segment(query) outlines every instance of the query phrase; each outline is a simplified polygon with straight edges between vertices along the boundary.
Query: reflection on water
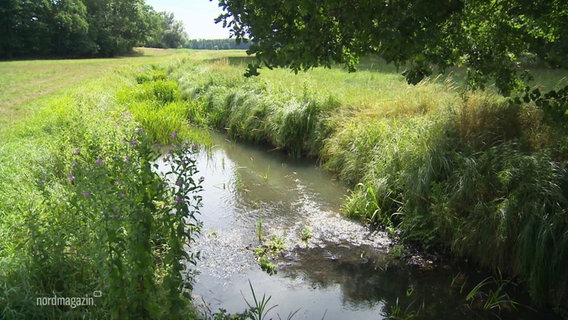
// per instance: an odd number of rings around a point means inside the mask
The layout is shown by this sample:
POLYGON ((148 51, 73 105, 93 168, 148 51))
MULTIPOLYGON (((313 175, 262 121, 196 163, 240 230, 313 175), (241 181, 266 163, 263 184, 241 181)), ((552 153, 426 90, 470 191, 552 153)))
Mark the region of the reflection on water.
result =
POLYGON ((472 311, 464 305, 463 296, 456 287, 452 288, 451 283, 460 270, 447 266, 430 270, 409 267, 386 254, 391 243, 384 233, 369 230, 362 224, 348 220, 338 214, 339 208, 347 190, 311 162, 290 160, 278 153, 227 141, 222 135, 212 134, 215 147, 199 154, 198 162, 199 174, 205 177, 202 208, 200 218, 203 222, 202 234, 195 248, 203 253, 198 268, 200 272, 193 293, 204 300, 213 311, 223 308, 232 313, 243 311, 246 305, 245 300, 252 301, 249 280, 258 296, 272 296, 270 303, 279 305, 270 316, 284 318, 299 309, 293 319, 383 319, 387 313, 398 309, 407 314, 420 310, 420 318, 437 319, 479 319, 487 316, 472 311), (256 224, 262 216, 264 236, 273 234, 286 240, 286 250, 278 259, 278 274, 271 276, 260 270, 252 250, 259 245, 256 224), (312 237, 306 242, 301 241, 301 231, 304 227, 310 229, 312 237))

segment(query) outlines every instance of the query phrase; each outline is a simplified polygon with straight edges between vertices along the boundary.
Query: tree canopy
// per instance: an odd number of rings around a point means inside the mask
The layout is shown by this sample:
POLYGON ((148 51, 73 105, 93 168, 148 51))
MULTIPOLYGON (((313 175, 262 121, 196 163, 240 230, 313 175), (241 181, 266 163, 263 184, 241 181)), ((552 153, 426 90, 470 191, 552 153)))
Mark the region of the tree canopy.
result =
POLYGON ((63 57, 98 56, 112 56, 129 52, 135 45, 144 45, 162 47, 180 47, 187 41, 182 23, 174 19, 173 13, 157 12, 142 0, 1 0, 0 8, 0 59, 27 57, 59 56, 63 57))
POLYGON ((435 72, 443 71, 452 66, 463 66, 467 71, 469 85, 474 88, 482 87, 492 79, 500 90, 505 94, 520 86, 523 73, 520 63, 521 57, 529 53, 537 56, 551 66, 567 66, 568 50, 568 5, 565 0, 541 1, 537 0, 322 0, 220 0, 219 5, 225 12, 216 19, 230 29, 231 35, 239 39, 250 39, 252 43, 248 52, 258 57, 258 64, 250 66, 253 74, 262 65, 269 67, 289 67, 296 71, 318 66, 329 66, 333 63, 344 63, 349 70, 354 70, 360 56, 370 54, 377 54, 389 62, 405 67, 404 75, 410 83, 416 83, 435 72))

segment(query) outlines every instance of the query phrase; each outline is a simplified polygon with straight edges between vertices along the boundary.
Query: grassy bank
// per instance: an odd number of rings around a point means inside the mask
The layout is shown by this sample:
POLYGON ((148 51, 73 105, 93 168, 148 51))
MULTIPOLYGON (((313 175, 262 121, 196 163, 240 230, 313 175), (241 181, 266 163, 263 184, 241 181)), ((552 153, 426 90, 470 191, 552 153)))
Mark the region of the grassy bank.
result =
MULTIPOLYGON (((246 61, 241 52, 208 59, 201 57, 199 63, 190 63, 175 71, 174 75, 179 81, 181 97, 190 102, 189 118, 193 123, 222 129, 234 138, 269 145, 295 156, 313 157, 353 188, 344 208, 347 215, 401 230, 403 238, 427 247, 440 246, 449 248, 454 254, 496 271, 501 270, 523 282, 529 290, 535 304, 541 306, 565 307, 568 300, 568 275, 564 268, 568 261, 567 195, 568 191, 568 136, 563 123, 532 103, 514 104, 490 92, 464 93, 453 77, 432 79, 415 86, 408 86, 396 71, 378 61, 368 60, 359 73, 349 74, 339 69, 317 69, 296 76, 286 70, 265 70, 260 77, 245 79, 242 75, 246 61)), ((546 89, 566 86, 565 72, 557 71, 556 80, 547 79, 546 89)), ((537 77, 548 73, 536 70, 537 77)))
MULTIPOLYGON (((243 52, 214 52, 144 51, 150 55, 112 60, 41 61, 0 63, 0 83, 12 86, 1 93, 0 111, 0 309, 4 318, 110 318, 133 317, 170 318, 177 313, 190 317, 191 308, 179 289, 192 285, 180 278, 182 246, 200 226, 193 219, 189 234, 179 228, 199 203, 194 198, 183 200, 185 191, 199 184, 183 172, 193 173, 192 159, 173 153, 177 187, 163 185, 165 180, 153 171, 150 162, 158 156, 155 146, 196 139, 186 122, 225 130, 232 137, 277 148, 295 157, 313 157, 353 188, 343 208, 347 215, 392 229, 399 228, 404 239, 429 247, 442 246, 487 268, 503 271, 526 284, 537 306, 566 307, 568 275, 563 268, 568 264, 567 177, 568 141, 564 125, 533 103, 511 104, 501 97, 488 93, 463 93, 454 77, 441 77, 410 87, 395 69, 369 58, 358 73, 349 74, 340 69, 318 69, 295 75, 286 70, 264 71, 260 77, 246 79, 242 77, 247 60, 243 52), (37 306, 37 297, 85 297, 94 297, 97 307, 37 306), (82 73, 86 76, 73 79, 73 75, 82 73), (94 291, 105 293, 95 298, 94 291)), ((565 72, 538 72, 537 77, 546 78, 545 88, 566 86, 565 72)))
POLYGON ((182 318, 191 316, 192 309, 186 290, 191 288, 192 270, 186 266, 196 263, 194 255, 186 252, 185 247, 192 242, 200 227, 195 215, 199 206, 199 180, 195 178, 195 161, 185 148, 173 149, 171 156, 172 172, 165 178, 157 173, 152 163, 161 153, 155 147, 157 143, 172 144, 190 141, 191 137, 185 121, 186 115, 176 110, 185 109, 177 99, 177 84, 164 79, 168 68, 187 58, 187 53, 182 52, 163 54, 147 51, 151 55, 112 60, 41 61, 0 63, 0 69, 9 70, 0 77, 2 83, 12 83, 15 88, 1 92, 5 101, 1 106, 3 127, 0 131, 0 266, 0 319, 117 319, 134 318, 139 319, 182 318), (48 89, 41 86, 30 87, 28 74, 39 72, 32 81, 42 82, 48 89), (61 83, 50 77, 66 69, 61 83), (85 71, 84 79, 72 79, 69 75, 85 71))

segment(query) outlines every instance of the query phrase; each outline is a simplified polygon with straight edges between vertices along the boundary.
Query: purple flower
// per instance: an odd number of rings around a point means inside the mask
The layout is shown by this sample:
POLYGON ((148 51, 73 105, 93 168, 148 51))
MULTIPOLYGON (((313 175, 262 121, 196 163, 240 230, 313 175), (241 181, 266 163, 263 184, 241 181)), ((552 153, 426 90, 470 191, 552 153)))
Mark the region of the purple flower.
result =
POLYGON ((134 132, 134 134, 135 136, 143 133, 143 129, 138 129, 138 130, 134 132))
POLYGON ((73 182, 75 178, 70 172, 67 176, 68 180, 71 182, 73 182))
POLYGON ((174 139, 176 138, 178 133, 177 130, 175 131, 171 134, 170 135, 171 138, 174 139))
POLYGON ((80 154, 80 149, 76 149, 73 154, 73 156, 81 155, 80 154))
POLYGON ((43 184, 41 185, 45 184, 45 179, 41 179, 40 182, 40 184, 43 184))
POLYGON ((72 168, 75 169, 77 165, 77 163, 75 160, 72 164, 72 168))
POLYGON ((177 202, 178 204, 183 202, 183 199, 180 197, 176 197, 175 200, 176 204, 177 202))
POLYGON ((120 198, 124 198, 125 196, 125 194, 123 193, 121 193, 119 194, 120 198))
POLYGON ((85 191, 84 193, 83 191, 83 196, 86 197, 87 197, 91 196, 91 192, 89 191, 85 191))
POLYGON ((127 163, 129 163, 130 159, 129 156, 125 156, 124 158, 124 162, 127 163))
POLYGON ((137 141, 138 140, 134 139, 130 141, 130 145, 134 147, 136 145, 137 141))
POLYGON ((177 185, 175 186, 179 186, 177 187, 182 186, 182 181, 181 180, 177 180, 175 184, 177 185))
POLYGON ((102 165, 103 164, 103 160, 99 158, 97 158, 95 162, 96 162, 97 165, 102 165))
POLYGON ((205 179, 202 175, 199 179, 199 183, 202 183, 205 179))

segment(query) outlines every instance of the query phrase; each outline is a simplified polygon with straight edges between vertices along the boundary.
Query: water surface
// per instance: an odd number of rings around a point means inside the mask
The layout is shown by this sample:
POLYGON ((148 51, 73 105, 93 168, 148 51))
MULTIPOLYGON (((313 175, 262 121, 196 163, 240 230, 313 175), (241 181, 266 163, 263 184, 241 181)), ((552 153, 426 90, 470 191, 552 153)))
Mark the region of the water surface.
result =
POLYGON ((430 264, 425 260, 417 266, 412 266, 388 253, 393 250, 393 243, 385 233, 371 230, 361 223, 349 220, 340 215, 340 206, 346 195, 347 189, 310 161, 295 161, 274 150, 229 142, 223 135, 213 134, 214 147, 198 154, 199 175, 205 176, 202 206, 200 218, 203 222, 202 234, 194 249, 201 251, 202 257, 198 265, 199 273, 193 291, 196 300, 205 302, 213 312, 221 308, 233 313, 244 311, 247 301, 252 303, 251 284, 258 298, 265 294, 272 297, 268 305, 277 305, 268 318, 284 318, 297 311, 294 319, 381 319, 398 311, 401 316, 419 312, 420 318, 437 319, 481 319, 489 315, 466 306, 462 284, 466 279, 471 282, 483 279, 484 275, 461 270, 455 266, 430 264), (257 233, 257 225, 262 218, 262 232, 265 239, 275 236, 285 239, 285 250, 273 262, 278 266, 276 274, 270 275, 261 270, 254 254, 254 249, 260 245, 257 233), (310 229, 312 237, 307 241, 301 241, 301 229, 310 229))

